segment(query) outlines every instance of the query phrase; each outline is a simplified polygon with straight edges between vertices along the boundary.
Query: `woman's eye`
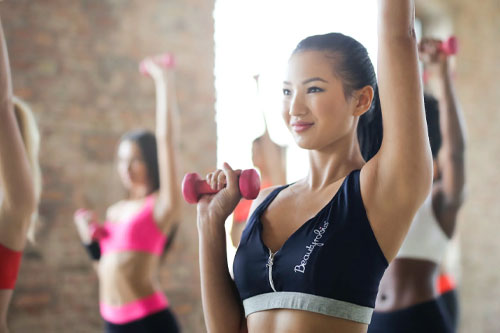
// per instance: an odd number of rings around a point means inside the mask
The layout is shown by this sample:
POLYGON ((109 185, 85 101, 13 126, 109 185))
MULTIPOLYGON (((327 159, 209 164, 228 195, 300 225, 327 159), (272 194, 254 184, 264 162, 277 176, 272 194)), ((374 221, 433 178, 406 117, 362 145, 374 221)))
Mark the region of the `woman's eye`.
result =
POLYGON ((308 88, 307 92, 310 93, 312 93, 323 92, 324 90, 318 87, 312 87, 308 88))
POLYGON ((290 95, 291 95, 291 91, 288 89, 283 89, 283 95, 287 96, 290 95))

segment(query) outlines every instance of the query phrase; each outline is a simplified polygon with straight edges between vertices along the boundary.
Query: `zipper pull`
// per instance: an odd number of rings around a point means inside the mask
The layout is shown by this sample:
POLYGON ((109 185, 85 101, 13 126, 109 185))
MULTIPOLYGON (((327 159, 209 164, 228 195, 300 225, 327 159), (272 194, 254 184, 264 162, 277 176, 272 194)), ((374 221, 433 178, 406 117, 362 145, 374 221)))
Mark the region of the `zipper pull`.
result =
POLYGON ((271 267, 273 266, 273 262, 275 253, 271 253, 273 252, 269 249, 269 256, 268 261, 266 265, 266 267, 271 267))
POLYGON ((273 265, 273 255, 270 255, 268 259, 268 261, 266 265, 266 267, 272 267, 273 265))
POLYGON ((272 253, 272 252, 269 248, 269 253, 270 253, 267 264, 265 265, 270 269, 268 270, 269 282, 271 287, 274 292, 276 292, 272 276, 272 269, 274 257, 276 253, 272 253))

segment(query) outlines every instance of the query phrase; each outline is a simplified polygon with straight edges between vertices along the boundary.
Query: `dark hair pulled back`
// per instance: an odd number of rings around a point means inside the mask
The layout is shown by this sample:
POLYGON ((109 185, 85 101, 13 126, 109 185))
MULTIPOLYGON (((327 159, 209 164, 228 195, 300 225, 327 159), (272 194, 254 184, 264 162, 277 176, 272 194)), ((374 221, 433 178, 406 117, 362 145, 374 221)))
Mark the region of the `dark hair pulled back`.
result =
POLYGON ((353 92, 367 86, 371 86, 374 91, 374 97, 370 109, 361 116, 358 123, 357 134, 361 152, 364 159, 367 161, 373 157, 379 150, 383 138, 382 117, 378 88, 375 71, 366 49, 363 45, 351 37, 338 33, 327 33, 329 34, 311 36, 306 38, 299 43, 292 54, 309 50, 326 52, 328 57, 331 57, 334 62, 333 70, 335 75, 342 80, 345 97, 350 98, 353 92))
POLYGON ((147 168, 148 175, 150 179, 152 186, 152 192, 158 191, 160 187, 160 182, 158 161, 157 152, 157 144, 155 136, 153 133, 147 130, 141 130, 136 130, 125 133, 121 138, 120 142, 126 141, 130 141, 136 143, 140 149, 143 158, 147 168))

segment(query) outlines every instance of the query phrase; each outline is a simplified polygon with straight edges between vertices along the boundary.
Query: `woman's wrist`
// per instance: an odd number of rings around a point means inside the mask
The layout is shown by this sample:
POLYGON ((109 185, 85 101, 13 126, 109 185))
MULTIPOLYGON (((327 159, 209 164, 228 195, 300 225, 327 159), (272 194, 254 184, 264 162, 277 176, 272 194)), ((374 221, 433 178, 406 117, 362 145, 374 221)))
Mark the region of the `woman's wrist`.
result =
POLYGON ((207 237, 213 239, 220 237, 220 235, 225 235, 224 221, 220 221, 223 220, 219 218, 200 216, 198 214, 197 221, 197 225, 200 238, 207 237))
POLYGON ((164 74, 163 73, 159 75, 154 77, 153 78, 156 89, 157 90, 161 90, 162 94, 166 90, 167 84, 166 78, 164 74))
POLYGON ((81 222, 77 222, 76 225, 78 234, 82 243, 86 245, 92 243, 92 241, 89 228, 88 225, 82 225, 81 222))
POLYGON ((450 73, 450 68, 448 59, 446 58, 433 63, 428 64, 427 67, 430 72, 435 76, 438 78, 446 78, 450 73))

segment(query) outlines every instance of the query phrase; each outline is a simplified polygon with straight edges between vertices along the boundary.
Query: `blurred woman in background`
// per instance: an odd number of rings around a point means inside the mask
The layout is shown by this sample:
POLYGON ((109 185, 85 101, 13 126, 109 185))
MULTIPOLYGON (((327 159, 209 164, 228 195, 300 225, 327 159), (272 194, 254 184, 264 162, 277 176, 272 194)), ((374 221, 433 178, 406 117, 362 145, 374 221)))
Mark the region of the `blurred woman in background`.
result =
POLYGON ((40 137, 33 114, 27 104, 13 96, 8 54, 2 26, 0 21, 0 333, 8 332, 6 320, 8 308, 16 282, 23 250, 27 239, 33 240, 36 220, 37 220, 37 209, 41 191, 41 177, 38 159, 40 137))
MULTIPOLYGON (((415 217, 408 234, 396 258, 388 268, 381 282, 374 315, 369 329, 370 333, 411 332, 451 332, 456 330, 456 322, 441 301, 436 286, 436 280, 443 257, 456 226, 457 214, 464 200, 465 177, 465 128, 463 116, 456 97, 450 67, 449 56, 440 48, 442 41, 433 39, 423 39, 419 46, 420 57, 435 86, 436 99, 429 95, 425 97, 425 104, 429 137, 433 156, 434 169, 432 190, 415 217)), ((446 297, 456 298, 453 289, 446 297)))
POLYGON ((96 216, 92 211, 80 210, 75 214, 75 222, 81 238, 94 262, 99 277, 100 311, 106 323, 106 332, 142 332, 146 333, 163 332, 180 332, 179 326, 158 280, 158 274, 164 249, 167 242, 171 241, 167 236, 175 229, 180 219, 181 208, 179 183, 177 177, 176 135, 175 110, 176 105, 172 70, 165 70, 153 59, 149 59, 144 62, 145 71, 153 79, 156 90, 156 135, 147 131, 139 130, 127 133, 122 137, 118 149, 118 172, 122 182, 128 193, 127 198, 116 203, 108 208, 105 224, 96 224, 96 216))

